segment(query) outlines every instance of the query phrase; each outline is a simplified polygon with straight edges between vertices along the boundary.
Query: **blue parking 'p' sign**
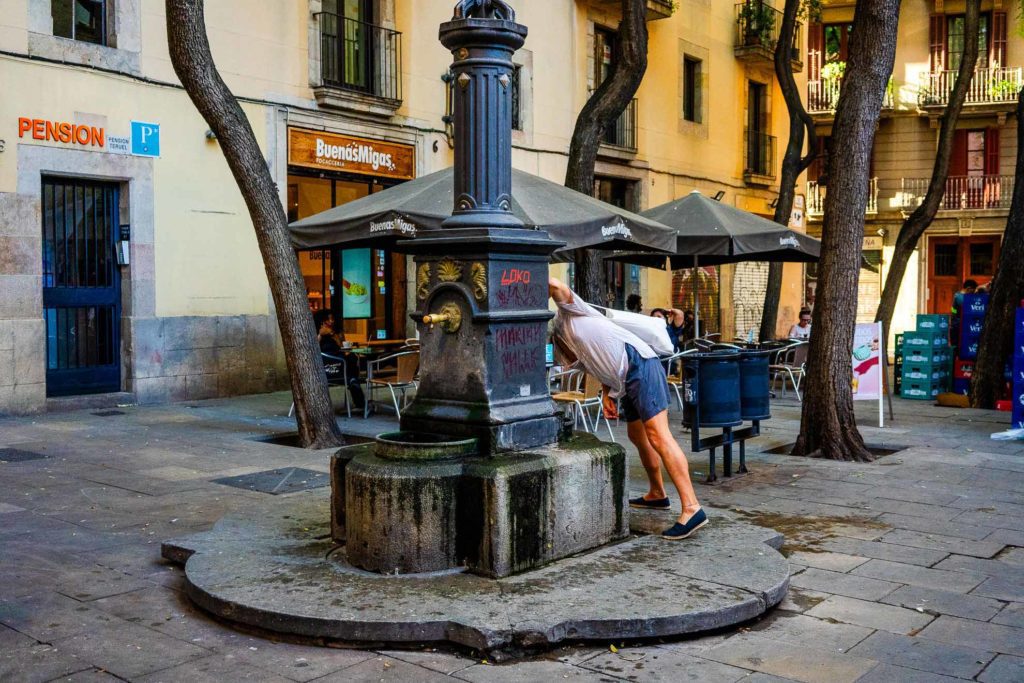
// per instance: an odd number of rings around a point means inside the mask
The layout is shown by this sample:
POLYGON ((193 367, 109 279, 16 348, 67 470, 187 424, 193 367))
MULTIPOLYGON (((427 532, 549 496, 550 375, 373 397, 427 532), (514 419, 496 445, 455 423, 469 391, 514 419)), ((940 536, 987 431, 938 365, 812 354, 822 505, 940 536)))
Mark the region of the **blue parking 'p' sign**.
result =
POLYGON ((159 124, 136 121, 131 121, 131 153, 134 155, 157 157, 160 155, 160 128, 159 124))

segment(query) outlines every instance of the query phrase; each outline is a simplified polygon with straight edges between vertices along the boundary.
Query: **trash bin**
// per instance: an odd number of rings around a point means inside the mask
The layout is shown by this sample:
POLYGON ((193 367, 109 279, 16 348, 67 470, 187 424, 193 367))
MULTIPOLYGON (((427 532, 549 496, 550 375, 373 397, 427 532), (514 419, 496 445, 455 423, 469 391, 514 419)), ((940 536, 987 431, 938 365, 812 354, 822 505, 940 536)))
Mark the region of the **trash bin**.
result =
POLYGON ((683 356, 684 400, 683 425, 689 427, 693 426, 698 400, 700 409, 700 427, 730 427, 742 424, 741 414, 739 352, 724 350, 683 356))
POLYGON ((769 361, 771 351, 751 349, 740 351, 739 359, 741 418, 745 420, 765 420, 771 418, 770 411, 769 361))

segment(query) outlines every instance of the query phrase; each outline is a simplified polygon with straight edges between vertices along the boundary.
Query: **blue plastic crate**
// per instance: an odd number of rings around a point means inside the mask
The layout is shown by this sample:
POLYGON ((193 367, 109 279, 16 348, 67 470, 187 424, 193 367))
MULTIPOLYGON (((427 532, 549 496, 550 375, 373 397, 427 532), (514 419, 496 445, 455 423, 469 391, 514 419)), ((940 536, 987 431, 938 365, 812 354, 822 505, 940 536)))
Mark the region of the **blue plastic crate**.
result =
POLYGON ((967 340, 967 343, 962 344, 959 350, 959 358, 966 360, 975 360, 977 357, 979 342, 976 338, 975 340, 967 340))
POLYGON ((985 293, 981 294, 964 294, 963 307, 961 311, 961 316, 965 318, 968 316, 979 316, 983 317, 987 310, 989 299, 989 294, 985 293))
POLYGON ((961 378, 959 379, 954 379, 952 385, 952 392, 962 395, 969 395, 971 379, 961 378))
POLYGON ((908 382, 904 381, 901 390, 901 396, 906 399, 917 400, 934 400, 938 395, 942 391, 943 387, 929 382, 922 382, 918 381, 912 382, 908 382))
POLYGON ((1019 308, 1016 310, 1015 321, 1015 349, 1014 354, 1024 357, 1024 308, 1019 308))
POLYGON ((952 356, 951 351, 947 345, 942 347, 911 347, 905 350, 902 359, 904 363, 916 363, 939 364, 951 362, 952 356))

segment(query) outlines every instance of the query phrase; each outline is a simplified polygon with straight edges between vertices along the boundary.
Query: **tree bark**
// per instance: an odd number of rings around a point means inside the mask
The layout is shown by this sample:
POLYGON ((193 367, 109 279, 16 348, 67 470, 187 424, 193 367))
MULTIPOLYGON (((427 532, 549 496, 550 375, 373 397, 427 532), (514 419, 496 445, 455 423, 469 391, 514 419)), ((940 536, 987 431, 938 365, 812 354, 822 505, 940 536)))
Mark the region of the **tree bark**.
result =
POLYGON ((866 462, 872 459, 856 426, 853 402, 851 357, 856 316, 858 283, 868 191, 869 160, 886 86, 893 70, 900 0, 860 0, 856 5, 847 66, 833 126, 835 151, 829 160, 830 187, 825 199, 822 245, 817 294, 807 366, 808 375, 802 405, 801 429, 793 454, 866 462))
POLYGON ((883 329, 888 334, 906 269, 921 237, 933 221, 945 192, 957 124, 974 72, 979 50, 979 20, 981 0, 967 0, 964 28, 964 50, 954 85, 941 118, 935 161, 924 201, 904 220, 899 232, 875 319, 883 323, 883 329))
POLYGON ((971 383, 972 407, 991 409, 1000 397, 1004 383, 1004 365, 1013 352, 1014 338, 1015 311, 1024 295, 1024 195, 1024 89, 1019 94, 1016 108, 1017 130, 1017 152, 1013 195, 1002 243, 998 269, 991 283, 989 305, 986 313, 971 383))
MULTIPOLYGON (((646 20, 646 0, 621 0, 622 18, 618 30, 616 59, 608 76, 596 89, 578 115, 570 145, 565 186, 592 196, 594 188, 594 170, 598 151, 605 128, 613 124, 631 102, 643 78, 647 65, 648 30, 646 20)), ((601 255, 594 250, 580 249, 574 253, 576 278, 575 289, 587 301, 604 302, 606 297, 601 255)))
MULTIPOLYGON (((788 113, 790 123, 788 143, 782 162, 779 190, 774 216, 775 222, 788 227, 796 192, 797 177, 814 161, 816 149, 816 134, 813 120, 806 111, 792 71, 792 47, 797 17, 803 0, 786 0, 780 31, 774 54, 774 68, 788 113), (808 141, 808 154, 803 156, 805 134, 808 141)), ((778 262, 769 263, 768 277, 760 327, 760 340, 775 339, 783 278, 783 264, 778 262)))
POLYGON ((287 219, 274 182, 246 116, 215 67, 205 28, 203 0, 166 0, 166 20, 169 51, 174 70, 192 101, 215 134, 250 213, 275 305, 294 397, 299 438, 309 448, 326 448, 344 443, 334 415, 322 360, 309 310, 304 283, 288 236, 287 219))

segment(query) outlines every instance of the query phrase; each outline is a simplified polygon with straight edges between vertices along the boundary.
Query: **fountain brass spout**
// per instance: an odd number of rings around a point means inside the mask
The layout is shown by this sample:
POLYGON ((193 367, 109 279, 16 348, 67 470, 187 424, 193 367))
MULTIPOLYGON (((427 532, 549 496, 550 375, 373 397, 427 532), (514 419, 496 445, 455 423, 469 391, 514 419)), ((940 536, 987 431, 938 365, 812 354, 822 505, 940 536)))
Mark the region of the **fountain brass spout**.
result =
POLYGON ((423 323, 429 325, 431 329, 437 324, 447 333, 453 333, 457 331, 461 325, 462 316, 460 308, 456 304, 448 303, 441 307, 440 312, 426 315, 423 318, 423 323))

